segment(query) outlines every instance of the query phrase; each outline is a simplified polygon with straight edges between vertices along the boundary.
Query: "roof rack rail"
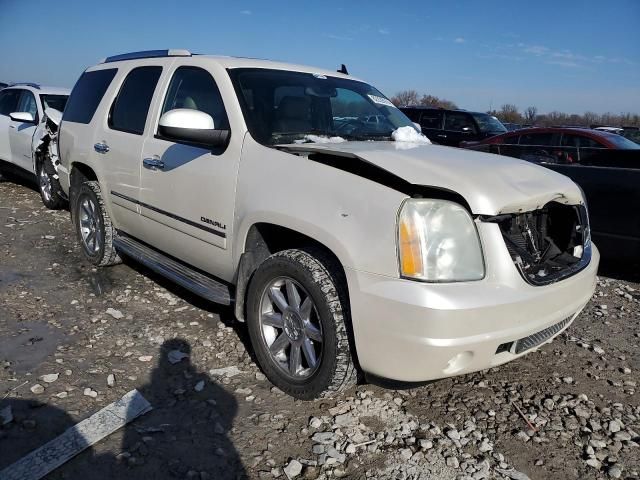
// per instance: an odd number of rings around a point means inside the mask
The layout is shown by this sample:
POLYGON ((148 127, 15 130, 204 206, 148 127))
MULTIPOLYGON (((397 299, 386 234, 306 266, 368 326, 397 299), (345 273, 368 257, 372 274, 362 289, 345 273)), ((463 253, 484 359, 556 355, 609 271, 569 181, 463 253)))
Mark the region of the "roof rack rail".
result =
POLYGON ((41 87, 39 84, 30 82, 15 82, 10 84, 9 83, 8 87, 19 86, 28 86, 39 90, 41 87))
POLYGON ((125 60, 129 60, 149 58, 169 57, 176 56, 192 56, 190 51, 182 49, 167 49, 163 50, 153 50, 133 52, 107 57, 99 63, 108 63, 125 60))

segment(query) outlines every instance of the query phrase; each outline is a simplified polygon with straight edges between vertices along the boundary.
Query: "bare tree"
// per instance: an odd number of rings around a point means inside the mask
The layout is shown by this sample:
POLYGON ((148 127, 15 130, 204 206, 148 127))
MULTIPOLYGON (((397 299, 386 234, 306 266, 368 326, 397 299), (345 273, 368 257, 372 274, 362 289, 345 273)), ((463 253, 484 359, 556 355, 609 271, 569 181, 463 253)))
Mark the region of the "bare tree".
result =
POLYGON ((458 109, 457 105, 453 102, 449 100, 443 99, 436 96, 424 94, 420 100, 420 105, 429 106, 440 108, 453 109, 458 109))
MULTIPOLYGON (((500 109, 487 112, 504 122, 511 123, 528 123, 542 126, 565 125, 584 126, 588 127, 592 125, 621 126, 640 127, 640 117, 637 113, 623 112, 617 114, 607 113, 599 114, 587 111, 580 115, 554 111, 544 114, 539 114, 536 106, 527 106, 522 115, 518 110, 517 106, 513 104, 503 104, 500 109)), ((452 101, 428 94, 420 94, 415 90, 404 90, 397 93, 391 100, 397 106, 411 106, 420 105, 451 109, 458 108, 456 104, 452 101)))
POLYGON ((497 116, 502 122, 513 123, 517 123, 521 122, 522 117, 521 116, 516 105, 512 104, 503 104, 499 112, 498 111, 497 116))
POLYGON ((405 90, 397 93, 391 100, 396 106, 404 106, 417 105, 419 102, 418 92, 414 90, 405 90))
POLYGON ((537 111, 538 113, 537 107, 533 106, 529 106, 525 111, 524 116, 525 121, 529 124, 533 124, 536 122, 537 116, 537 111))

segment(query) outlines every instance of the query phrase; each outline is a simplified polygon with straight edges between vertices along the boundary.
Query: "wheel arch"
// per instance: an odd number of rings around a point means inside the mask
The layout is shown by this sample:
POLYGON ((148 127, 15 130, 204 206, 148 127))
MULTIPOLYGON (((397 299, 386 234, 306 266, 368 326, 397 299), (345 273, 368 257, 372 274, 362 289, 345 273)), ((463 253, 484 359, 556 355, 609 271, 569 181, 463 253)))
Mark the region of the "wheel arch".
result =
POLYGON ((236 290, 235 313, 237 319, 241 321, 245 319, 245 308, 247 293, 247 289, 253 274, 264 260, 274 253, 291 248, 311 248, 320 250, 342 278, 348 297, 348 287, 344 267, 344 250, 337 254, 335 248, 331 248, 328 244, 310 235, 274 222, 255 222, 248 227, 244 235, 236 243, 240 255, 236 277, 236 290))
POLYGON ((344 307, 345 321, 350 348, 356 368, 361 372, 351 315, 349 288, 343 262, 333 249, 319 240, 299 231, 272 222, 255 222, 246 231, 242 245, 243 250, 239 260, 236 278, 235 307, 235 316, 239 321, 244 322, 246 315, 246 304, 249 284, 258 267, 272 254, 283 250, 295 248, 303 249, 320 255, 319 260, 337 276, 336 280, 342 283, 343 289, 338 289, 344 293, 341 301, 344 307))

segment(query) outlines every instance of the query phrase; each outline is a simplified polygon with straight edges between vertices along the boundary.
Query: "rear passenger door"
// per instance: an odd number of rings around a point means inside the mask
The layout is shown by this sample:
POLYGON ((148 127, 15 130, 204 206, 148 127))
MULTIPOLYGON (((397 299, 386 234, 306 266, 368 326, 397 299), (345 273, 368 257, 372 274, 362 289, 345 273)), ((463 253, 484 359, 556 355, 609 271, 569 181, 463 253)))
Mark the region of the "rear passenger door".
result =
POLYGON ((15 112, 22 92, 18 89, 9 89, 0 90, 0 160, 8 162, 12 162, 12 155, 10 141, 10 128, 12 121, 9 116, 11 112, 15 112))
POLYGON ((32 114, 35 123, 10 120, 9 131, 9 139, 13 163, 29 172, 34 172, 33 168, 32 151, 32 140, 39 119, 38 108, 34 94, 31 91, 23 89, 17 106, 15 112, 24 112, 32 114))
POLYGON ((519 158, 536 163, 558 163, 560 159, 559 150, 554 151, 553 147, 559 145, 559 134, 551 132, 536 132, 532 133, 525 133, 521 134, 519 143, 521 154, 519 158))
POLYGON ((190 65, 178 65, 166 76, 168 84, 163 86, 153 117, 152 131, 148 135, 138 164, 142 167, 140 197, 142 231, 140 239, 185 262, 206 271, 223 277, 230 268, 230 254, 227 241, 232 231, 236 181, 242 143, 242 138, 232 130, 230 142, 226 147, 213 149, 163 138, 158 132, 158 121, 163 114, 174 109, 193 109, 207 113, 213 118, 216 129, 230 129, 226 108, 219 87, 223 83, 230 93, 232 86, 225 70, 213 70, 206 63, 207 68, 199 66, 198 59, 194 59, 190 65))
POLYGON ((425 110, 420 115, 418 123, 420 124, 423 134, 429 138, 433 143, 442 143, 444 138, 443 126, 444 112, 437 110, 425 110))
POLYGON ((460 142, 476 140, 479 133, 475 122, 470 114, 463 112, 448 111, 445 115, 445 119, 444 130, 441 143, 447 145, 457 147, 459 146, 460 142))
POLYGON ((142 150, 148 113, 153 99, 155 90, 163 70, 160 65, 144 65, 124 72, 117 77, 115 83, 117 88, 102 112, 101 125, 96 130, 93 155, 95 164, 104 164, 102 180, 103 193, 109 197, 113 216, 117 228, 135 236, 139 233, 140 226, 139 217, 139 192, 142 150))

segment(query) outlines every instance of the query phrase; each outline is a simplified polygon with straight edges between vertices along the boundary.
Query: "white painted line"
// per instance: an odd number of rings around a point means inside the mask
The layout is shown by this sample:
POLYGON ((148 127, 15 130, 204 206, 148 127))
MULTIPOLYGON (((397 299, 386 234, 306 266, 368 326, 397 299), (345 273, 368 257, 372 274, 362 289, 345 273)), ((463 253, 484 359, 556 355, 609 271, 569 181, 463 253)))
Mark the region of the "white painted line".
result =
POLYGON ((81 452, 125 425, 137 417, 151 410, 151 404, 135 389, 126 394, 120 399, 105 407, 88 418, 71 427, 59 436, 20 459, 0 472, 0 480, 37 480, 43 477, 81 452))

